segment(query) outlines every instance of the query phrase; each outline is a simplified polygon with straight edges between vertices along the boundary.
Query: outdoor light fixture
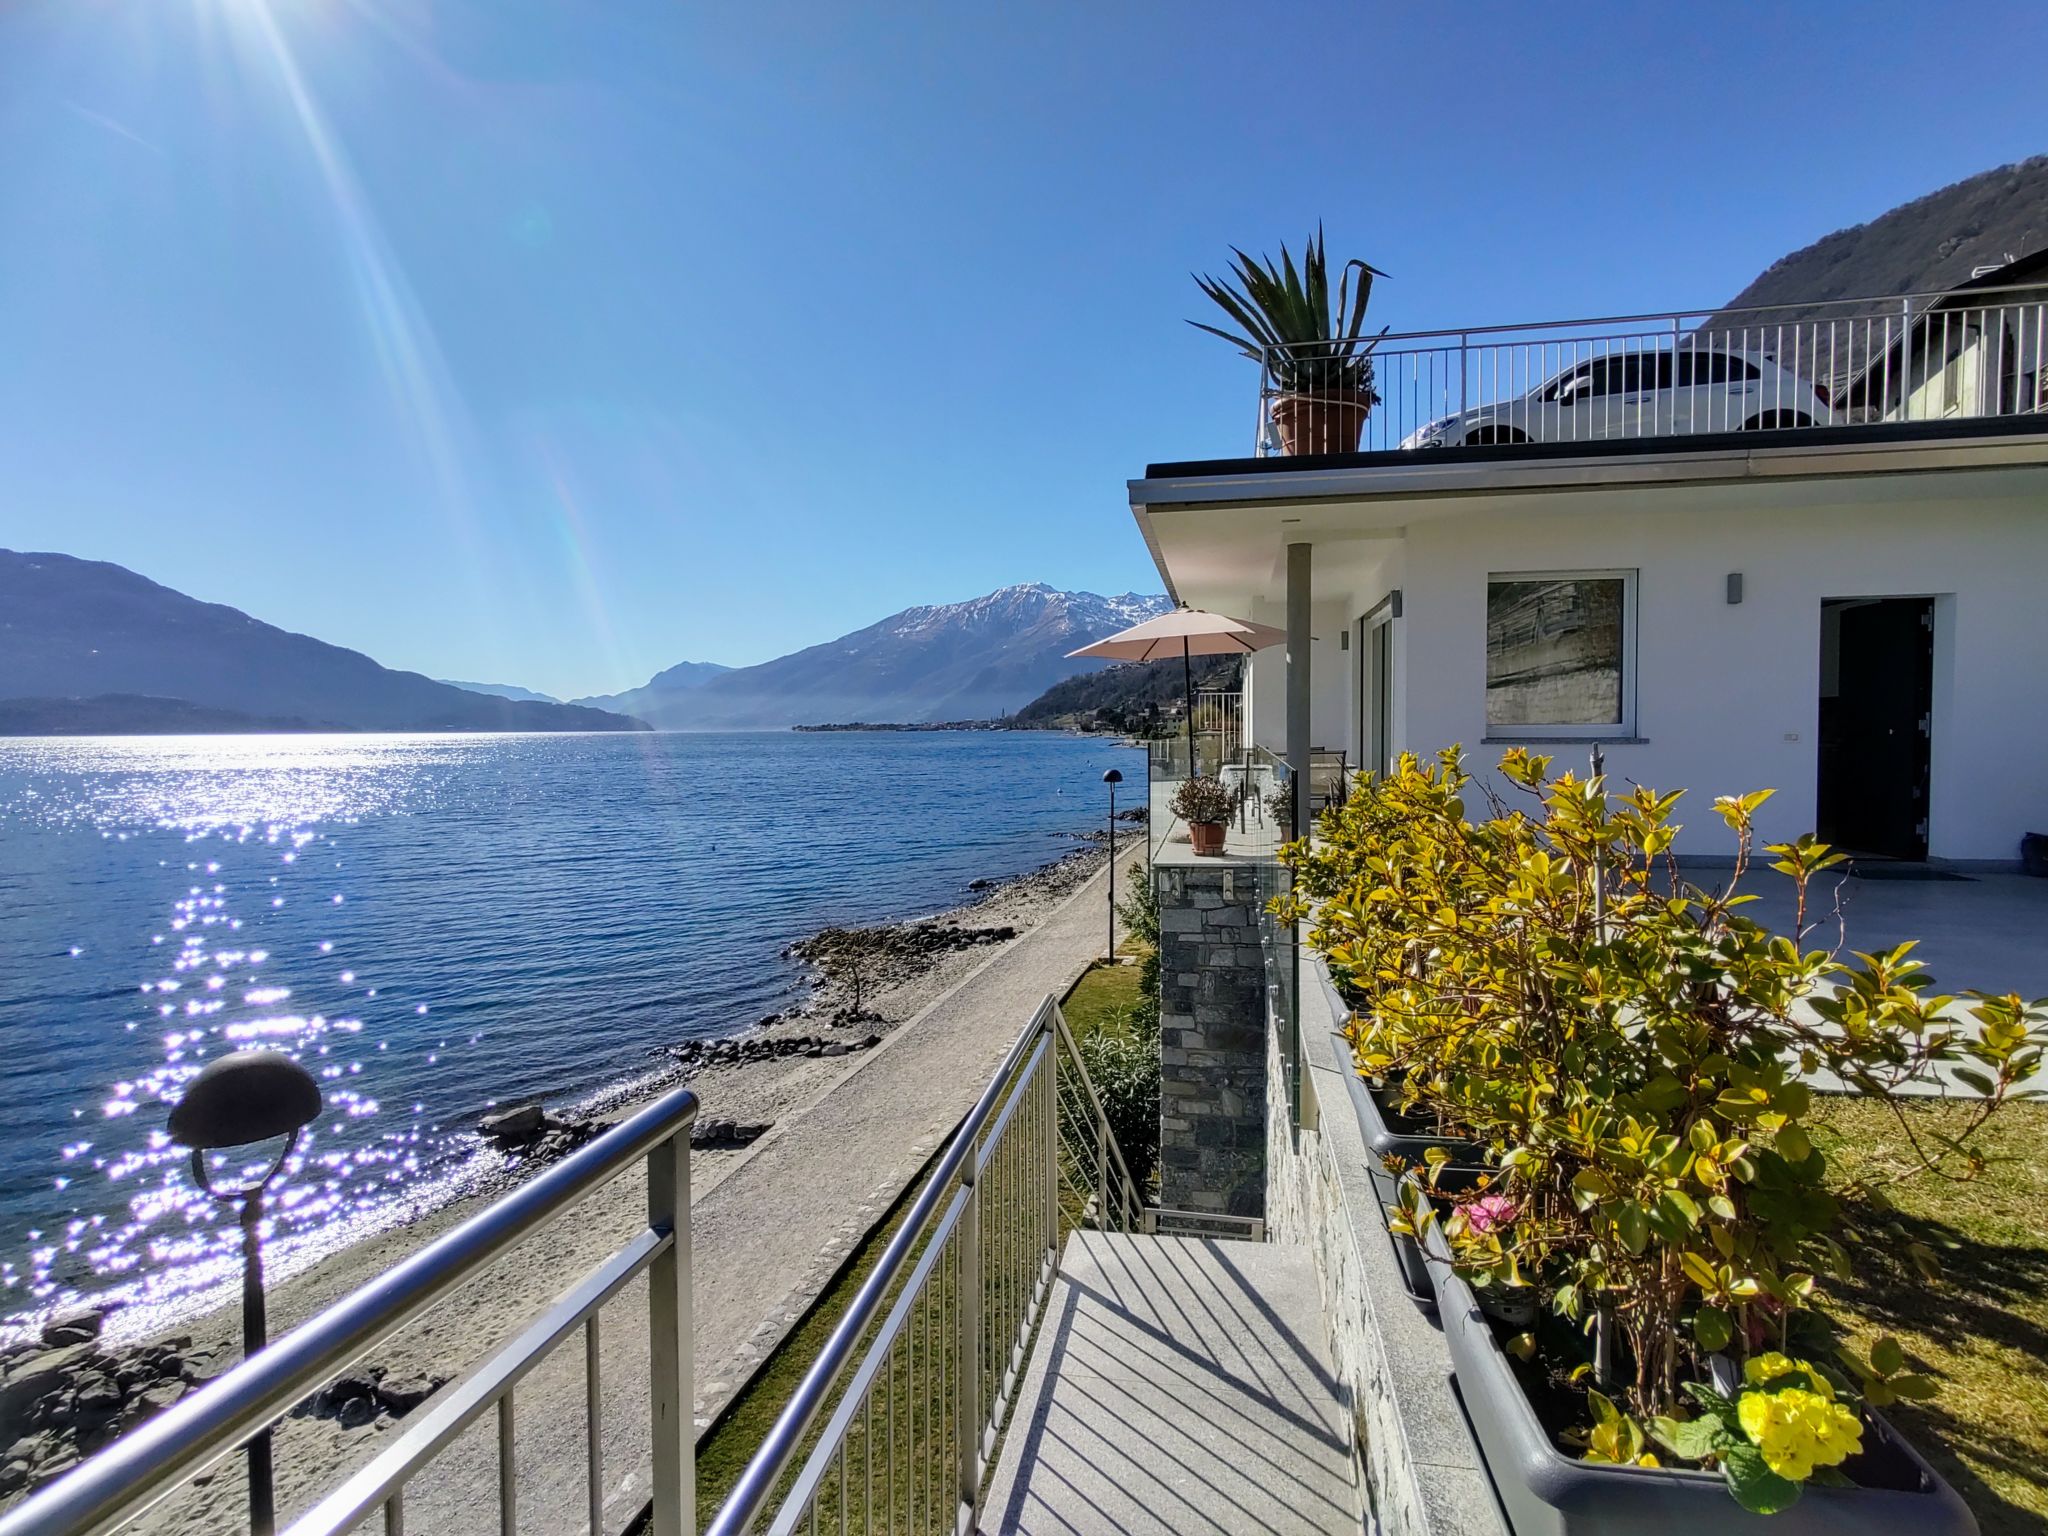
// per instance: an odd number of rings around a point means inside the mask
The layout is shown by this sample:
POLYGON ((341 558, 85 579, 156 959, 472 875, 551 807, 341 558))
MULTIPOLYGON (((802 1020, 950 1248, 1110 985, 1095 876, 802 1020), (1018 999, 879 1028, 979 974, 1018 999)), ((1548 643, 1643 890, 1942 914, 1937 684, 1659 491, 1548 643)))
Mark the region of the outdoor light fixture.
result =
MULTIPOLYGON (((173 1141, 190 1149, 194 1181, 217 1201, 239 1201, 244 1269, 243 1293, 244 1357, 251 1357, 265 1347, 267 1330, 260 1245, 264 1191, 281 1172, 301 1133, 323 1110, 318 1082, 297 1062, 277 1051, 239 1051, 215 1060, 199 1073, 170 1112, 167 1129, 173 1141), (282 1137, 282 1145, 261 1178, 237 1188, 216 1188, 206 1163, 207 1152, 256 1144, 282 1137)), ((274 1536, 275 1522, 270 1430, 266 1429, 247 1442, 251 1536, 274 1536)))
POLYGON ((1743 600, 1743 575, 1739 572, 1730 572, 1726 578, 1726 602, 1730 605, 1739 605, 1743 600))
POLYGON ((1116 900, 1115 892, 1116 872, 1116 814, 1115 805, 1116 787, 1124 778, 1119 769, 1111 768, 1104 772, 1102 780, 1109 788, 1108 848, 1109 856, 1109 959, 1114 964, 1116 950, 1115 937, 1116 900))

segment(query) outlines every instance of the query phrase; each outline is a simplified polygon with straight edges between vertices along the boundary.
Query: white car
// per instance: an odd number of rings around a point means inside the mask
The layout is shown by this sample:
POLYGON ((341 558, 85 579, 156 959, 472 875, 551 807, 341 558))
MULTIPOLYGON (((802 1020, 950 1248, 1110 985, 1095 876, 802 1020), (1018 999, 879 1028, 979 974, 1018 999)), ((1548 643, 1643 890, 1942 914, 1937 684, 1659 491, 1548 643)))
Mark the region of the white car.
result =
POLYGON ((1682 344, 1675 349, 1619 352, 1577 363, 1522 396, 1486 404, 1429 423, 1400 442, 1404 449, 1504 443, 1572 441, 1808 426, 1831 418, 1826 392, 1765 353, 1682 344))

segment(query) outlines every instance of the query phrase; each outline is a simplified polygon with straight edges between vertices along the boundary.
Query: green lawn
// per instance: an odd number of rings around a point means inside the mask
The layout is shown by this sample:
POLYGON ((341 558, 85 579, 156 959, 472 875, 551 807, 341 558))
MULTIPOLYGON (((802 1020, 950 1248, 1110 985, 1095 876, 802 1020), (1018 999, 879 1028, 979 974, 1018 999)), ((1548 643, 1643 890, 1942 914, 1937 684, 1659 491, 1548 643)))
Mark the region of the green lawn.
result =
POLYGON ((729 1494, 754 1451, 758 1449, 898 1229, 923 1179, 914 1181, 880 1225, 856 1249, 841 1272, 730 1405, 723 1417, 697 1446, 696 1481, 699 1518, 708 1519, 729 1494))
MULTIPOLYGON (((1976 1138, 1993 1162, 1982 1176, 1964 1183, 1924 1173, 1892 1188, 1893 1210, 1852 1208, 1842 1238, 1858 1270, 1854 1282, 1830 1284, 1834 1307, 1862 1346, 1884 1331, 1897 1336, 1914 1368, 1938 1378, 1942 1392, 1929 1403, 1899 1405, 1886 1413, 1969 1502, 1987 1536, 2037 1536, 2048 1524, 2048 1173, 2048 1106, 2021 1103, 2002 1110, 1976 1138), (1913 1241, 1937 1252, 1945 1276, 1930 1286, 1904 1256, 1913 1241)), ((1839 1173, 1853 1177, 1914 1165, 1906 1132, 1891 1110, 1865 1102, 1828 1101, 1814 1138, 1839 1173)), ((1926 1102, 1904 1111, 1916 1137, 1956 1128, 1964 1117, 1960 1107, 1926 1102)))
POLYGON ((1134 964, 1110 965, 1098 962, 1085 972, 1062 1002, 1062 1010, 1077 1040, 1083 1040, 1100 1030, 1139 1001, 1141 968, 1134 964))

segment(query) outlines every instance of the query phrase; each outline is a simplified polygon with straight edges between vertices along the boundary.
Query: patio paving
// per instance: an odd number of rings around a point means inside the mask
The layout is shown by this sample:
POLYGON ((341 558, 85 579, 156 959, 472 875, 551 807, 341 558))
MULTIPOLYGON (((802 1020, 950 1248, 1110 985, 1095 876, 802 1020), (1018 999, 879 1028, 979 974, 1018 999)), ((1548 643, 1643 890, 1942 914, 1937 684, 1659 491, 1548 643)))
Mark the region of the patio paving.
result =
MULTIPOLYGON (((1810 947, 1834 942, 1832 910, 1839 896, 1848 949, 1872 952, 1918 939, 1915 953, 1944 991, 1971 989, 2018 993, 2028 999, 2048 997, 2048 881, 2017 874, 1989 873, 1942 879, 1836 877, 1831 873, 1814 884, 1812 908, 1828 923, 1809 938, 1810 947)), ((1789 930, 1795 917, 1786 879, 1763 868, 1745 879, 1744 889, 1762 898, 1746 908, 1748 915, 1777 930, 1789 930)), ((1685 877, 1707 887, 1727 878, 1725 871, 1688 867, 1685 877)))

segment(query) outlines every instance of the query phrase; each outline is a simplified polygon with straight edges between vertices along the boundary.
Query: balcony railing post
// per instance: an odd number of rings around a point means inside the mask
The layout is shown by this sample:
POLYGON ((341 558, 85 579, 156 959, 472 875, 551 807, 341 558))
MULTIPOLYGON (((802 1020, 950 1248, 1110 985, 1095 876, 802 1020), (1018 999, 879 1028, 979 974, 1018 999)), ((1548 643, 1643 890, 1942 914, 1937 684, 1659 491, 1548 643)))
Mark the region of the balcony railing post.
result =
POLYGON ((1110 1212, 1110 1185, 1108 1159, 1109 1155, 1107 1129, 1105 1123, 1098 1118, 1095 1125, 1097 1170, 1096 1189, 1097 1225, 1099 1230, 1110 1230, 1112 1220, 1110 1212))
POLYGON ((1044 1240, 1045 1250, 1057 1261, 1059 1240, 1060 1198, 1059 1150, 1060 1140, 1059 1115, 1059 1076, 1062 1060, 1054 1013, 1047 1011, 1045 1029, 1049 1047, 1045 1063, 1044 1167, 1045 1205, 1043 1216, 1045 1225, 1044 1240))
POLYGON ((1272 373, 1271 348, 1261 348, 1261 371, 1256 405, 1255 424, 1255 456, 1263 457, 1268 455, 1268 403, 1272 373))
POLYGON ((694 1501, 694 1362, 693 1358, 689 1142, 686 1130, 650 1150, 647 1161, 648 1226, 672 1234, 672 1241, 649 1267, 650 1413, 652 1436, 652 1536, 694 1536, 696 1525, 694 1501))
POLYGON ((980 1403, 984 1345, 982 1251, 979 1176, 983 1150, 978 1142, 969 1148, 960 1176, 966 1196, 957 1230, 959 1254, 958 1328, 954 1410, 958 1456, 956 1530, 972 1530, 979 1499, 980 1403))

